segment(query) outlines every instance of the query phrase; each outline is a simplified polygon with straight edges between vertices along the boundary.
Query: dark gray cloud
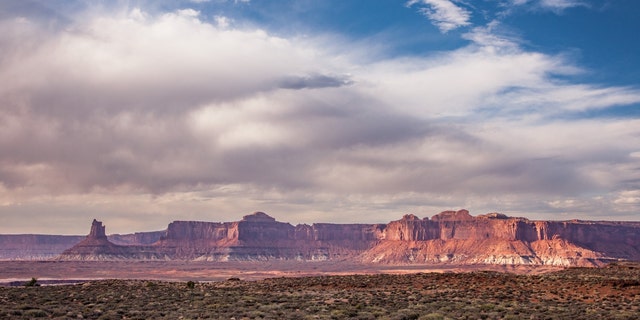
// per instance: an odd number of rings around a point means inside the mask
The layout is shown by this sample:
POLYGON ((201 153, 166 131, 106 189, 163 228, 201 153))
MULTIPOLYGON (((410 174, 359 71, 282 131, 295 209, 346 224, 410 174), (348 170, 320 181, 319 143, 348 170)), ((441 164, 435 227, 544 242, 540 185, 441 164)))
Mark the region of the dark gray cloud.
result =
POLYGON ((349 76, 334 76, 319 74, 313 74, 315 75, 299 76, 293 76, 287 77, 280 81, 279 87, 285 89, 293 89, 297 90, 304 89, 308 89, 340 87, 353 84, 353 82, 349 76))

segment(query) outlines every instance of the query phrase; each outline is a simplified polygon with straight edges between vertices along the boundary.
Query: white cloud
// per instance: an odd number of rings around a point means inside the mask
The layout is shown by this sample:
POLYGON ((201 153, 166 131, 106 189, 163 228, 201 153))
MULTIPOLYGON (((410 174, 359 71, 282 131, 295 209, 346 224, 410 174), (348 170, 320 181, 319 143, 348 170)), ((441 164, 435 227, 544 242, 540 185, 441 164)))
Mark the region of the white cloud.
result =
POLYGON ((200 12, 196 10, 188 8, 189 9, 181 9, 176 11, 176 14, 183 17, 190 17, 194 18, 199 16, 200 14, 200 12))
POLYGON ((232 20, 224 16, 222 16, 216 15, 218 16, 214 16, 214 21, 215 19, 216 25, 220 28, 228 28, 230 25, 232 21, 232 20))
POLYGON ((529 109, 534 109, 539 112, 543 111, 545 115, 558 114, 566 112, 580 112, 601 109, 615 106, 628 105, 636 103, 640 100, 640 93, 637 89, 621 87, 599 87, 591 85, 577 85, 556 83, 552 83, 539 84, 538 86, 519 89, 503 95, 493 103, 497 103, 509 104, 514 110, 518 109, 523 111, 529 109))
POLYGON ((139 8, 133 8, 129 14, 129 17, 135 20, 142 21, 146 20, 148 17, 148 15, 139 8))
POLYGON ((367 48, 334 40, 277 36, 261 29, 247 29, 204 20, 197 11, 189 10, 155 15, 136 9, 123 13, 88 16, 63 29, 50 30, 27 19, 1 20, 0 50, 0 214, 12 221, 0 234, 19 224, 18 214, 46 209, 56 213, 55 220, 68 222, 83 214, 106 215, 117 220, 120 227, 164 224, 170 219, 233 220, 251 211, 264 210, 287 222, 386 222, 408 211, 427 217, 445 208, 469 207, 474 214, 497 210, 533 218, 553 218, 555 213, 575 210, 585 217, 609 210, 622 217, 637 213, 637 159, 640 122, 627 119, 566 119, 557 115, 640 103, 639 88, 579 84, 569 79, 582 70, 565 57, 523 50, 517 39, 497 33, 498 23, 470 30, 464 37, 472 41, 468 46, 430 56, 388 59, 362 58, 367 48))
POLYGON ((586 4, 581 0, 540 0, 539 2, 539 6, 543 8, 555 11, 561 11, 568 8, 580 6, 586 6, 586 4))
POLYGON ((466 9, 456 5, 451 0, 414 0, 407 2, 407 6, 412 6, 418 4, 426 5, 428 7, 423 7, 418 10, 422 13, 431 20, 434 25, 435 25, 444 33, 470 24, 471 13, 466 9))
POLYGON ((563 12, 564 10, 575 7, 586 7, 590 6, 584 1, 580 0, 511 0, 510 4, 514 6, 529 6, 541 10, 547 10, 552 11, 559 14, 563 12))
POLYGON ((618 196, 614 201, 615 204, 620 205, 634 205, 632 206, 640 205, 640 190, 627 190, 620 192, 618 196))
POLYGON ((482 27, 475 27, 468 32, 462 35, 463 38, 471 41, 475 44, 482 47, 485 51, 490 50, 494 51, 499 50, 503 52, 516 52, 521 50, 519 49, 520 43, 520 39, 505 32, 501 32, 500 20, 494 20, 482 27))
MULTIPOLYGON (((339 73, 327 57, 322 69, 315 67, 311 59, 323 59, 318 48, 303 48, 289 40, 272 36, 261 30, 232 30, 208 24, 198 19, 198 12, 193 10, 181 10, 175 13, 164 14, 149 21, 110 16, 98 18, 58 34, 42 43, 35 51, 27 48, 6 58, 5 69, 0 78, 4 86, 0 90, 4 97, 16 92, 28 92, 34 100, 47 98, 39 103, 33 101, 32 107, 49 111, 60 109, 81 108, 78 113, 83 111, 78 102, 91 102, 92 109, 98 108, 115 112, 124 109, 150 109, 156 112, 195 107, 211 100, 222 100, 238 98, 261 91, 274 89, 281 80, 296 74, 310 74, 339 73), (61 73, 66 76, 55 81, 61 73)), ((26 37, 39 38, 38 29, 26 37)), ((134 11, 136 17, 144 15, 141 11, 134 11)))
MULTIPOLYGON (((380 92, 379 97, 388 104, 415 115, 420 115, 426 118, 434 118, 446 116, 465 116, 486 107, 493 106, 493 100, 505 96, 504 91, 513 88, 525 88, 536 87, 547 82, 547 77, 556 71, 556 66, 561 63, 554 58, 540 54, 522 52, 504 53, 482 47, 471 46, 432 60, 410 60, 388 61, 375 65, 367 71, 372 73, 366 77, 375 83, 370 91, 380 92)), ((500 107, 508 110, 508 104, 500 107)))

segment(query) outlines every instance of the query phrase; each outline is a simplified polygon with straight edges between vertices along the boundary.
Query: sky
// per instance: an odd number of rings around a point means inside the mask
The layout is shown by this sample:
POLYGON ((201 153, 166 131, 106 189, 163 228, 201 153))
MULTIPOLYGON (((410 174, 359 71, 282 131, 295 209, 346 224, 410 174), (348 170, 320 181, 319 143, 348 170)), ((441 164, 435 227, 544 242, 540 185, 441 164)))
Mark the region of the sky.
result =
POLYGON ((236 221, 255 211, 264 211, 282 222, 387 223, 409 213, 425 218, 446 210, 468 209, 472 215, 496 212, 538 220, 640 220, 640 42, 640 2, 633 0, 302 0, 94 1, 72 0, 2 0, 0 8, 0 233, 86 234, 93 218, 104 221, 108 233, 162 230, 173 220, 236 221))

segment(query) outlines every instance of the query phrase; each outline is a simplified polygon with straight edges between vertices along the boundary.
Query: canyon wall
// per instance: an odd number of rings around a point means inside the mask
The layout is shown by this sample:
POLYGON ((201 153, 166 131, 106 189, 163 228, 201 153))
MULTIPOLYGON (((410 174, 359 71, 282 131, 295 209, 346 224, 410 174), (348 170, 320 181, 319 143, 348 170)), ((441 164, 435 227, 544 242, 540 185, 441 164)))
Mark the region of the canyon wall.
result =
POLYGON ((107 236, 108 240, 118 245, 149 245, 157 242, 160 238, 166 234, 165 230, 161 231, 141 232, 136 232, 132 234, 112 234, 107 236))
POLYGON ((325 223, 292 225, 275 219, 262 212, 257 212, 235 222, 176 221, 171 223, 156 242, 124 246, 115 244, 104 236, 104 229, 94 221, 90 234, 84 241, 61 254, 60 259, 143 259, 230 261, 297 260, 307 261, 328 260, 347 260, 365 263, 403 264, 407 263, 510 264, 581 266, 597 266, 616 260, 640 260, 640 222, 548 221, 534 221, 523 218, 511 218, 499 213, 471 216, 467 210, 444 211, 430 218, 420 218, 414 215, 405 215, 402 219, 384 224, 335 224, 325 223))
POLYGON ((444 212, 430 218, 420 219, 412 215, 406 215, 401 220, 390 222, 385 229, 383 243, 360 255, 364 261, 390 263, 436 263, 440 262, 457 263, 526 264, 595 266, 620 259, 625 260, 640 260, 640 222, 578 221, 533 221, 523 218, 510 218, 504 215, 495 213, 473 217, 465 210, 444 212))

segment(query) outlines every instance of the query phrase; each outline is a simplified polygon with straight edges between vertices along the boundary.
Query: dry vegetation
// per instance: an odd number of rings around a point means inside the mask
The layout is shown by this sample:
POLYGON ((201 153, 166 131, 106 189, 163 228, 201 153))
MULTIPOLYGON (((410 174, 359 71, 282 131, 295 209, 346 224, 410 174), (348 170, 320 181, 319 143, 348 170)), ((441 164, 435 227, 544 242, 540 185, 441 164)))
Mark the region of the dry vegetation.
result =
POLYGON ((271 319, 524 319, 637 319, 640 315, 640 264, 624 263, 598 269, 574 268, 538 275, 521 275, 486 271, 462 273, 422 273, 399 275, 391 274, 273 278, 256 281, 244 281, 234 278, 222 282, 198 283, 133 280, 101 280, 72 285, 52 286, 0 287, 0 318, 38 318, 143 319, 160 318, 271 319))

